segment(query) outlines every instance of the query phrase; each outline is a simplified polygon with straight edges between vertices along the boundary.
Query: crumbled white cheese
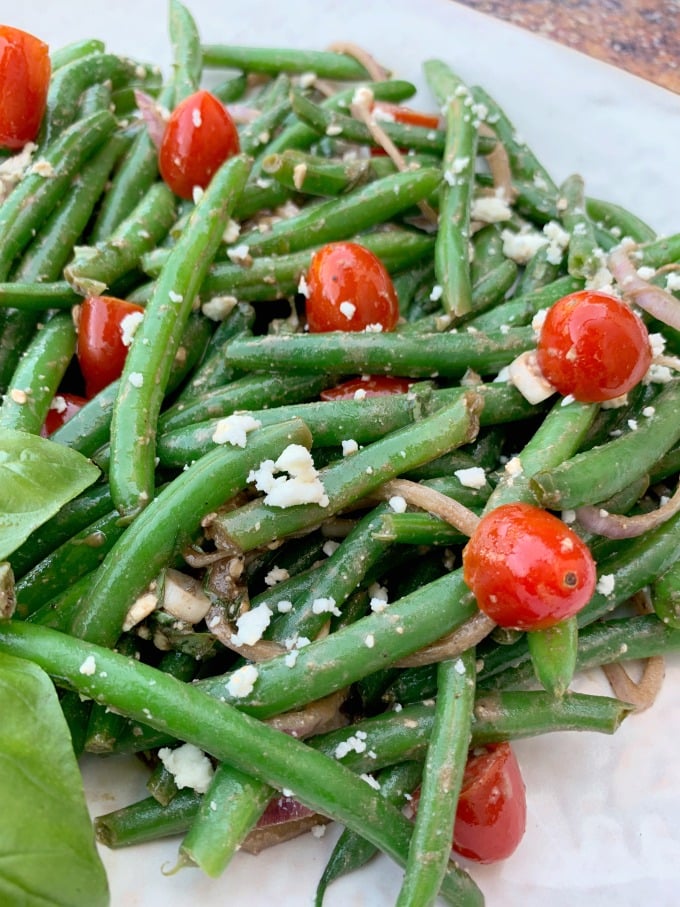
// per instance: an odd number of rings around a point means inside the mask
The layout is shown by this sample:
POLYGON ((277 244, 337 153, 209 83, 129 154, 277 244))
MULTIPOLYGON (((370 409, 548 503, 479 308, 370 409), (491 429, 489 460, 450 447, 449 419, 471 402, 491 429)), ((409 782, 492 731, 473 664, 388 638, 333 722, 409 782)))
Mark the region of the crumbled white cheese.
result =
POLYGON ((536 352, 532 350, 521 354, 508 366, 508 379, 530 403, 537 404, 548 398, 555 393, 555 389, 547 380, 541 371, 537 359, 536 352))
POLYGON ((485 470, 481 467, 468 467, 454 470, 454 474, 463 486, 476 489, 480 489, 484 487, 486 483, 486 475, 485 470))
POLYGON ((378 791, 381 789, 381 785, 379 781, 372 775, 368 773, 361 773, 360 778, 370 785, 369 786, 378 791))
POLYGON ((44 159, 40 159, 35 161, 30 168, 30 172, 45 178, 51 178, 55 176, 55 171, 53 165, 48 161, 44 159))
POLYGON ((67 404, 65 398, 60 395, 56 395, 51 402, 49 408, 54 411, 60 414, 65 412, 67 408, 67 404))
POLYGON ((96 663, 94 655, 90 654, 85 659, 82 663, 79 668, 79 673, 83 675, 90 676, 94 675, 96 671, 96 663))
POLYGON ((236 645, 246 645, 251 646, 258 642, 269 625, 273 613, 266 603, 261 604, 241 614, 236 620, 237 634, 232 636, 232 642, 236 645))
POLYGON ((136 388, 142 388, 144 381, 144 377, 142 373, 138 372, 131 372, 128 378, 130 384, 136 388))
POLYGON ((363 332, 370 333, 381 333, 383 330, 383 325, 378 322, 372 323, 366 325, 363 332))
POLYGON ((310 830, 312 835, 316 838, 320 838, 324 836, 326 831, 326 825, 322 824, 314 825, 310 830))
POLYGON ((523 471, 523 467, 519 456, 514 456, 507 461, 504 467, 506 474, 512 477, 516 477, 522 474, 523 471))
POLYGON ((356 306, 349 301, 345 300, 339 304, 339 310, 346 319, 351 320, 354 315, 356 311, 356 306))
POLYGON ((680 272, 676 271, 668 274, 666 278, 666 289, 670 292, 676 291, 680 290, 680 272))
POLYGON ((261 422, 248 414, 242 413, 235 413, 218 421, 211 439, 217 444, 223 444, 228 443, 234 446, 245 448, 247 443, 247 435, 248 433, 261 427, 261 422))
POLYGON ((351 752, 360 754, 366 751, 367 745, 366 746, 367 732, 358 729, 355 734, 340 742, 336 747, 334 753, 335 759, 341 759, 351 752))
POLYGON ((637 274, 642 280, 649 281, 655 276, 656 272, 654 268, 647 266, 642 266, 637 269, 637 274))
POLYGON ((28 396, 27 392, 22 389, 18 388, 12 388, 9 393, 9 395, 13 402, 19 405, 24 405, 28 400, 28 396))
POLYGON ((358 400, 363 400, 366 398, 367 394, 366 390, 363 388, 359 388, 354 392, 353 399, 358 400))
POLYGON ((404 513, 407 508, 407 502, 401 495, 395 495, 389 498, 388 503, 389 507, 396 513, 404 513))
POLYGON ((248 244, 241 244, 239 245, 227 250, 227 254, 230 260, 235 263, 247 263, 250 258, 250 252, 248 244))
POLYGON ((480 221, 486 223, 497 223, 509 220, 512 216, 512 211, 506 201, 496 196, 483 196, 475 199, 472 203, 470 214, 472 220, 480 221))
POLYGON ((213 765, 203 751, 191 743, 186 743, 174 749, 167 747, 159 748, 158 755, 165 768, 172 774, 178 788, 190 788, 199 793, 206 793, 214 773, 213 765))
POLYGON ((257 489, 265 493, 264 503, 272 506, 284 508, 301 504, 315 503, 327 508, 329 500, 314 464, 310 452, 302 445, 290 444, 282 453, 276 462, 269 460, 263 461, 258 469, 250 472, 248 482, 254 482, 257 489), (287 472, 289 476, 275 476, 274 471, 287 472))
POLYGON ((612 574, 604 574, 600 576, 596 586, 596 591, 601 594, 607 596, 611 595, 614 591, 615 587, 615 576, 612 574))
POLYGON ((307 283, 304 273, 300 278, 297 289, 300 294, 307 298, 309 297, 309 287, 307 283))
POLYGON ((211 320, 217 322, 225 320, 238 303, 237 297, 230 295, 219 295, 214 297, 201 304, 201 310, 204 315, 211 320))
POLYGON ((537 251, 548 243, 548 239, 538 232, 531 230, 524 230, 517 233, 510 230, 503 230, 501 236, 503 243, 503 254, 517 263, 524 265, 535 255, 537 251))
POLYGON ((235 698, 243 698, 249 696, 253 689, 258 676, 257 668, 251 664, 246 664, 234 672, 229 679, 227 686, 227 691, 229 695, 235 698))
POLYGON ((331 539, 329 539, 324 542, 322 549, 323 553, 329 557, 333 555, 340 546, 338 542, 331 539))
POLYGON ((312 612, 317 615, 327 613, 340 617, 341 613, 337 606, 334 598, 330 597, 320 597, 312 601, 312 612))
POLYGON ((144 316, 142 312, 132 312, 122 317, 120 324, 121 341, 125 347, 129 347, 136 332, 144 316))
POLYGON ((270 570, 264 578, 265 584, 270 587, 289 579, 290 575, 287 569, 276 566, 270 570))
POLYGON ((277 611, 280 613, 289 613, 292 609, 293 606, 291 600, 282 600, 277 603, 277 611))
POLYGON ((200 185, 196 185, 192 187, 192 200, 195 205, 198 205, 204 194, 204 189, 200 185))
POLYGON ((364 643, 367 648, 373 648, 375 645, 375 638, 373 634, 367 634, 364 639, 364 643))
POLYGON ((647 418, 651 418, 655 413, 655 407, 650 405, 643 408, 642 415, 647 418))
POLYGON ((240 223, 230 218, 228 222, 222 237, 225 244, 233 244, 238 238, 241 231, 241 227, 240 223))
POLYGON ((440 284, 435 284, 429 296, 430 301, 438 301, 442 298, 443 294, 443 288, 440 284))
POLYGON ((183 302, 183 295, 172 290, 167 293, 170 301, 177 304, 183 302))
POLYGON ((570 509, 562 511, 561 516, 562 520, 567 524, 575 523, 576 519, 576 513, 574 509, 570 509))
POLYGON ((307 163, 301 162, 294 167, 293 172, 293 181, 295 188, 299 191, 301 191, 303 187, 307 172, 307 163))

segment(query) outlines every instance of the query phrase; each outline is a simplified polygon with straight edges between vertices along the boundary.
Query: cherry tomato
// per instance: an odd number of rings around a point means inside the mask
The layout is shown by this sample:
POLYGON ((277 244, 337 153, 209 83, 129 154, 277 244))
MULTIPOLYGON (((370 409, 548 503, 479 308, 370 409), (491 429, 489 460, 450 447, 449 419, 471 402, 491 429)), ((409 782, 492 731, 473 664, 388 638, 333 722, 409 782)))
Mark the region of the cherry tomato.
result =
POLYGON ((43 437, 47 437, 71 419, 87 402, 86 398, 69 393, 59 393, 54 399, 47 414, 41 433, 43 437))
POLYGON ((308 290, 306 309, 308 325, 311 332, 344 331, 361 331, 371 327, 378 330, 391 331, 396 326, 399 316, 398 298, 389 274, 380 260, 366 248, 354 242, 336 242, 324 246, 314 254, 306 279, 308 290))
POLYGON ((611 399, 626 393, 638 384, 650 366, 652 353, 646 328, 641 320, 626 304, 615 297, 601 292, 585 290, 568 295, 557 301, 549 310, 541 330, 537 354, 538 364, 548 381, 562 394, 571 394, 581 402, 598 402, 611 399))
POLYGON ((192 199, 194 187, 206 188, 213 175, 226 160, 239 152, 240 147, 238 131, 230 115, 222 103, 208 91, 200 90, 177 105, 170 117, 163 136, 159 152, 159 169, 164 180, 177 196, 187 199, 192 199))
POLYGON ((326 389, 320 393, 320 398, 325 401, 354 399, 357 391, 364 391, 364 397, 373 397, 407 393, 413 383, 412 379, 387 376, 362 376, 347 381, 334 387, 326 389))
POLYGON ((51 68, 48 46, 35 36, 10 26, 0 25, 0 146, 13 150, 22 148, 26 143, 35 139, 39 130, 46 106, 51 68))
POLYGON ((596 580, 595 564, 589 549, 569 527, 554 515, 530 504, 514 503, 499 506, 484 515, 463 551, 463 575, 466 583, 475 595, 479 608, 501 626, 524 630, 544 629, 575 614, 588 602, 594 591, 596 580))
POLYGON ((466 766, 454 824, 453 849, 462 856, 480 863, 490 863, 505 859, 514 852, 522 839, 526 825, 526 791, 517 759, 509 743, 501 743, 485 747, 470 754, 466 766))
POLYGON ((118 378, 122 371, 135 324, 138 320, 138 313, 143 313, 143 307, 112 297, 98 296, 86 298, 81 306, 78 325, 77 355, 85 383, 87 396, 91 397, 118 378), (126 321, 132 314, 136 317, 126 321))
POLYGON ((379 101, 374 103, 373 110, 378 112, 376 119, 380 119, 380 113, 385 114, 387 119, 391 118, 396 122, 407 125, 411 125, 431 129, 437 129, 440 123, 439 116, 435 114, 429 114, 418 111, 411 108, 386 102, 379 101))

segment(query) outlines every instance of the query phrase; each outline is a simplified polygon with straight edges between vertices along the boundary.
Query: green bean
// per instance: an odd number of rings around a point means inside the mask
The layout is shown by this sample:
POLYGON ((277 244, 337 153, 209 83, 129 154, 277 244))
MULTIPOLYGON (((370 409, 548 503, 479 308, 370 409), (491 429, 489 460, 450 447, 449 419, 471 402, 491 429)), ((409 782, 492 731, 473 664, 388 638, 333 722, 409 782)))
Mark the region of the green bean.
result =
POLYGON ((550 628, 540 631, 534 631, 527 634, 528 647, 537 678, 546 691, 557 697, 563 696, 571 683, 577 665, 578 627, 575 617, 562 621, 550 628))
POLYGON ((467 326, 482 331, 500 330, 504 326, 519 326, 529 324, 534 316, 541 308, 548 307, 563 296, 583 288, 583 280, 569 276, 565 276, 543 286, 535 288, 527 292, 501 303, 490 310, 476 315, 467 322, 467 326))
POLYGON ((535 253, 527 264, 518 282, 514 295, 521 296, 551 284, 559 278, 561 270, 561 262, 556 263, 548 247, 544 245, 535 253))
POLYGON ((578 175, 572 175, 560 186, 560 216, 563 224, 570 234, 568 253, 568 271, 571 276, 586 278, 593 276, 600 265, 597 243, 594 227, 586 212, 586 208, 583 178, 578 175))
POLYGON ((98 841, 111 848, 133 845, 183 833, 187 829, 197 810, 197 795, 191 787, 179 791, 166 807, 162 807, 153 796, 105 815, 98 816, 95 822, 95 829, 98 841))
POLYGON ((604 200, 586 197, 586 212, 593 221, 601 223, 610 230, 616 230, 621 238, 629 237, 639 243, 655 241, 656 235, 654 230, 635 215, 618 205, 604 200))
POLYGON ((264 153, 271 137, 271 134, 277 130, 290 114, 291 104, 288 95, 289 81, 280 75, 273 85, 280 86, 283 90, 282 95, 276 103, 269 105, 251 122, 239 132, 241 152, 257 156, 264 153))
POLYGON ((285 335, 234 339, 227 349, 233 365, 254 370, 283 368, 295 371, 311 371, 322 367, 327 374, 407 374, 412 377, 461 377, 469 368, 481 375, 492 375, 511 362, 515 357, 535 344, 535 336, 531 328, 519 327, 507 331, 447 333, 443 334, 330 332, 323 335, 285 335))
POLYGON ((458 659, 440 663, 437 670, 437 698, 434 719, 424 767, 420 799, 403 882, 396 903, 398 907, 426 907, 434 904, 450 857, 451 843, 447 830, 452 829, 470 741, 470 730, 475 688, 475 669, 474 648, 458 659))
POLYGON ((473 256, 470 266, 472 283, 476 283, 479 279, 500 265, 506 260, 503 250, 503 241, 499 227, 495 224, 490 224, 475 232, 472 238, 473 256))
MULTIPOLYGON (((336 844, 317 887, 314 903, 316 907, 321 907, 327 886, 337 878, 366 864, 376 852, 376 848, 359 835, 344 828, 336 844)), ((380 794, 397 807, 402 806, 420 779, 422 768, 419 762, 409 761, 390 767, 377 774, 376 779, 380 786, 380 794)))
MULTIPOLYGON (((29 658, 51 673, 67 680, 70 686, 139 720, 144 720, 189 742, 274 787, 292 789, 299 800, 313 809, 336 818, 371 841, 403 865, 406 861, 411 830, 411 823, 353 773, 326 756, 224 704, 214 702, 195 685, 183 684, 155 669, 107 650, 46 629, 19 622, 6 622, 0 629, 0 646, 3 651, 29 658), (84 675, 79 669, 90 654, 98 668, 94 675, 84 675)), ((444 896, 456 898, 459 905, 481 905, 483 899, 473 881, 457 867, 451 867, 441 886, 444 896)))
POLYGON ((486 109, 485 121, 496 134, 507 152, 510 162, 513 176, 524 179, 556 197, 558 193, 557 187, 546 170, 537 159, 527 144, 518 137, 514 127, 503 110, 484 89, 474 85, 470 90, 475 101, 486 109))
POLYGON ((136 75, 137 64, 110 53, 95 52, 77 59, 59 68, 51 81, 47 101, 47 109, 41 129, 40 143, 44 146, 51 142, 64 130, 73 124, 77 111, 80 98, 84 90, 95 83, 110 81, 113 87, 118 87, 127 79, 136 75))
POLYGON ((262 172, 273 177, 291 191, 302 192, 308 195, 319 196, 335 196, 343 194, 375 178, 374 160, 358 158, 346 161, 314 155, 294 149, 288 149, 280 153, 267 155, 262 162, 262 172))
POLYGON ((318 375, 292 375, 272 373, 267 375, 256 374, 237 379, 226 386, 203 395, 190 402, 180 402, 169 408, 160 416, 158 424, 160 433, 175 430, 184 426, 216 417, 225 417, 236 411, 260 407, 268 408, 297 403, 316 396, 328 385, 328 379, 318 375))
POLYGON ((107 240, 101 241, 94 246, 81 246, 65 270, 64 275, 73 288, 83 295, 100 295, 113 283, 134 268, 142 255, 162 241, 174 221, 176 215, 175 198, 171 190, 163 183, 155 183, 132 212, 120 224, 107 240))
POLYGON ((68 190, 70 183, 85 161, 110 135, 115 127, 115 120, 109 112, 99 112, 64 131, 62 135, 45 149, 42 156, 49 177, 41 176, 39 171, 31 172, 17 185, 0 208, 0 275, 5 279, 14 260, 23 250, 33 237, 33 232, 45 219, 68 190))
POLYGON ((538 471, 531 480, 532 489, 541 505, 553 509, 569 509, 600 502, 619 492, 635 479, 649 470, 653 465, 680 437, 680 383, 676 379, 666 386, 656 399, 653 413, 632 430, 608 443, 576 455, 551 469, 538 471))
POLYGON ((636 251, 636 259, 640 265, 650 267, 657 269, 666 264, 680 261, 680 232, 669 236, 664 237, 642 244, 636 251))
POLYGON ((81 96, 78 106, 78 118, 86 117, 102 110, 110 110, 112 102, 112 94, 110 86, 106 83, 98 83, 86 89, 81 96))
POLYGON ((57 388, 75 351, 76 339, 75 331, 70 314, 61 313, 54 316, 38 332, 24 354, 11 380, 9 389, 0 406, 0 430, 11 428, 35 434, 39 433, 57 388))
POLYGON ((64 66, 76 60, 94 53, 102 53, 106 50, 103 42, 97 39, 85 39, 68 44, 55 50, 50 55, 52 73, 64 66))
POLYGON ((652 584, 651 591, 652 604, 657 617, 665 624, 674 629, 680 629, 680 562, 675 562, 652 584))
POLYGON ((71 288, 66 281, 55 281, 47 283, 17 282, 0 283, 0 306, 31 311, 43 311, 50 308, 61 308, 70 309, 80 298, 71 288))
POLYGON ((435 247, 435 268, 437 279, 443 290, 442 303, 445 310, 458 318, 471 309, 471 284, 469 258, 470 210, 474 181, 478 129, 472 111, 472 97, 460 79, 442 61, 430 60, 424 63, 425 77, 438 102, 444 108, 446 121, 446 141, 443 158, 444 180, 440 192, 438 229, 435 247))
POLYGON ((245 487, 248 474, 272 449, 277 450, 287 441, 302 443, 310 440, 306 427, 301 423, 292 422, 263 429, 251 435, 246 450, 217 448, 193 464, 159 494, 139 516, 115 546, 100 568, 96 581, 74 622, 73 632, 84 638, 102 640, 104 644, 114 645, 130 606, 172 556, 190 541, 202 518, 245 487))
POLYGON ((388 513, 383 516, 380 526, 375 532, 374 537, 379 540, 414 545, 430 545, 445 546, 459 544, 466 542, 466 536, 442 519, 425 513, 388 513))
POLYGON ((113 498, 122 513, 130 519, 149 503, 153 492, 156 421, 169 376, 170 367, 192 308, 194 300, 223 233, 235 199, 239 194, 248 172, 248 163, 241 155, 227 161, 217 172, 196 208, 186 231, 173 249, 173 254, 165 266, 127 356, 121 380, 121 390, 114 407, 111 431, 111 463, 110 478, 113 498))
POLYGON ((346 54, 324 51, 302 50, 283 48, 248 47, 229 45, 207 44, 202 47, 205 67, 232 68, 248 72, 275 75, 281 72, 301 74, 312 72, 319 78, 335 80, 360 80, 368 78, 368 74, 363 65, 354 58, 346 54))
POLYGON ((239 74, 225 79, 212 87, 211 91, 223 104, 233 103, 241 100, 247 89, 248 85, 247 75, 244 72, 239 74))
POLYGON ((202 54, 199 35, 195 21, 186 7, 177 0, 170 0, 169 11, 169 31, 173 54, 173 81, 175 93, 175 104, 179 103, 198 89, 200 82, 202 70, 202 54))

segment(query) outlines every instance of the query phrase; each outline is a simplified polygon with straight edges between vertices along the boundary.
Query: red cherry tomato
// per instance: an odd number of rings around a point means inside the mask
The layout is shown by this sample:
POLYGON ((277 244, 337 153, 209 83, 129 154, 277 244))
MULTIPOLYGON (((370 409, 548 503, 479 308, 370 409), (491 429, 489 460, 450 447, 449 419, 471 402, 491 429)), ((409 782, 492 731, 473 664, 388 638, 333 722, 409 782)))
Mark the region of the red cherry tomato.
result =
POLYGON ((47 437, 67 422, 88 402, 85 398, 69 393, 59 393, 54 399, 47 414, 41 433, 43 437, 47 437))
POLYGON ((398 298, 389 274, 379 258, 363 246, 353 242, 336 242, 324 246, 314 254, 306 279, 308 290, 306 309, 308 325, 311 332, 344 331, 362 331, 368 327, 380 325, 379 330, 390 331, 396 326, 399 316, 398 298))
POLYGON ((380 117, 380 113, 385 114, 387 119, 391 118, 396 122, 407 125, 411 125, 431 129, 438 129, 440 120, 438 115, 424 113, 405 106, 378 101, 373 104, 373 112, 378 111, 378 120, 380 117))
POLYGON ((78 326, 77 355, 85 383, 87 396, 91 397, 118 378, 122 372, 134 325, 136 317, 131 321, 124 321, 127 317, 145 311, 139 306, 113 297, 99 296, 86 298, 81 306, 78 326))
POLYGON ((526 825, 526 790, 517 760, 509 742, 488 746, 470 754, 466 766, 454 826, 453 849, 462 856, 480 863, 490 863, 505 859, 514 852, 522 839, 526 825))
POLYGON ((538 363, 547 380, 562 394, 571 394, 581 402, 598 402, 611 399, 626 393, 638 384, 650 366, 652 353, 646 328, 640 318, 621 300, 601 292, 584 290, 569 295, 556 302, 549 310, 541 330, 537 353, 538 363))
POLYGON ((498 506, 484 516, 463 551, 463 577, 475 596, 480 609, 501 626, 525 630, 543 629, 575 614, 588 602, 594 591, 596 580, 595 564, 589 549, 574 532, 553 514, 528 504, 516 503, 498 506))
POLYGON ((412 379, 387 376, 368 376, 351 379, 337 386, 326 389, 320 393, 320 398, 325 401, 354 399, 357 391, 364 391, 364 397, 373 397, 407 393, 413 383, 412 379))
POLYGON ((163 136, 159 152, 159 169, 164 180, 176 195, 186 199, 192 199, 194 187, 206 188, 214 174, 227 159, 238 153, 240 148, 238 131, 230 115, 222 103, 208 91, 200 90, 177 105, 170 117, 163 136))
POLYGON ((10 26, 0 25, 0 146, 14 150, 22 148, 26 143, 35 139, 38 133, 45 110, 51 69, 48 46, 35 36, 10 26))

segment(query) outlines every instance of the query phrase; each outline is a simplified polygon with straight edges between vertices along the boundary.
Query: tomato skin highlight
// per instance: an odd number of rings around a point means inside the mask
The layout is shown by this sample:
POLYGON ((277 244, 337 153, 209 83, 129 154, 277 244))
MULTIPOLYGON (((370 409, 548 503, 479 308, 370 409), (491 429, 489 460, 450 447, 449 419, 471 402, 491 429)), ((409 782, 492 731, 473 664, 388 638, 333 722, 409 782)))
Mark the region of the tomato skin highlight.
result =
POLYGON ((475 595, 479 608, 500 626, 522 630, 542 630, 578 613, 592 597, 596 583, 596 566, 589 549, 575 533, 553 514, 529 504, 515 503, 500 506, 484 515, 463 551, 463 574, 465 582, 475 595))
POLYGON ((323 390, 320 394, 320 399, 325 401, 354 399, 357 391, 365 393, 359 396, 365 398, 407 393, 413 383, 411 379, 380 375, 354 378, 334 387, 323 390))
POLYGON ((207 90, 201 90, 189 96, 174 109, 168 121, 159 150, 159 167, 162 178, 175 194, 191 201, 195 186, 205 190, 214 174, 225 161, 239 152, 240 148, 238 132, 230 114, 219 100, 207 90))
POLYGON ((16 151, 37 137, 46 107, 51 68, 48 45, 29 33, 4 25, 0 25, 0 147, 16 151))
POLYGON ((64 392, 56 395, 53 402, 47 414, 41 430, 41 435, 46 438, 67 422, 88 402, 86 398, 70 393, 64 392))
POLYGON ((145 312, 142 307, 113 297, 97 296, 86 298, 80 307, 77 342, 77 356, 85 384, 87 397, 90 398, 119 377, 123 369, 128 347, 124 342, 125 329, 122 321, 129 315, 145 312))
POLYGON ((652 361, 652 353, 647 331, 642 321, 624 302, 606 293, 584 290, 569 295, 556 302, 549 310, 541 330, 537 352, 538 364, 547 380, 563 395, 571 394, 580 402, 601 402, 623 395, 636 386, 646 373, 652 361))
POLYGON ((347 331, 352 332, 365 330, 369 326, 379 325, 382 331, 392 331, 399 320, 399 307, 397 295, 390 276, 380 259, 361 245, 351 242, 336 242, 324 246, 314 254, 306 278, 308 293, 306 305, 307 322, 310 332, 347 331))
POLYGON ((457 808, 453 837, 453 849, 462 856, 479 863, 491 863, 506 859, 515 851, 522 839, 526 828, 526 790, 517 759, 509 743, 502 743, 488 746, 470 754, 466 766, 457 808))

